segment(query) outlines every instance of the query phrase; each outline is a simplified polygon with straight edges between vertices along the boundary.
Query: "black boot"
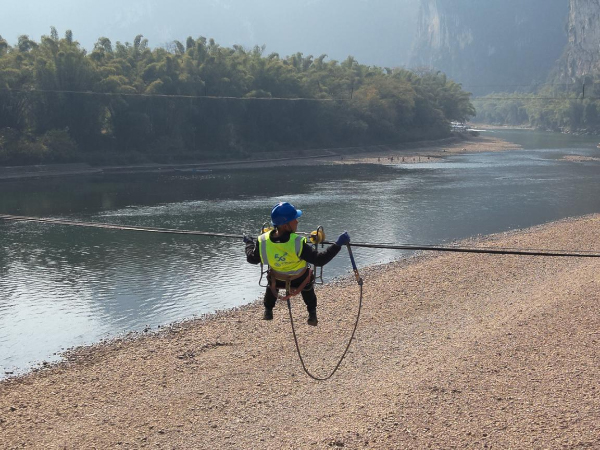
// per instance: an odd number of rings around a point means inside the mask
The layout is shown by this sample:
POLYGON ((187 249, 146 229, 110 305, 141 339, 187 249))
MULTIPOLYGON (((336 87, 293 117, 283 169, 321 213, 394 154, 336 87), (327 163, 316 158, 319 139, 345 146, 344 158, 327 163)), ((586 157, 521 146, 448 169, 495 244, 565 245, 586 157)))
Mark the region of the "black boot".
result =
POLYGON ((307 322, 309 325, 313 326, 317 326, 318 322, 316 311, 316 309, 309 311, 309 316, 307 322))
POLYGON ((272 308, 267 308, 265 307, 263 316, 263 320, 273 320, 273 312, 272 308))

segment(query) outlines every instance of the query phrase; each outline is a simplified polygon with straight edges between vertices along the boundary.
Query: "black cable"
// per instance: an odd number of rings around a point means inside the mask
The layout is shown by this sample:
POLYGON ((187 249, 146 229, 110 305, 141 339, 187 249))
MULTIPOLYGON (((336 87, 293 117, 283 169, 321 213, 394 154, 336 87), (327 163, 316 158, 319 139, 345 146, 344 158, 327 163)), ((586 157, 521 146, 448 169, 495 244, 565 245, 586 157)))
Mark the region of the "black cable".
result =
POLYGON ((596 97, 542 97, 532 97, 517 97, 513 98, 507 97, 477 97, 471 98, 471 101, 479 101, 496 100, 509 101, 532 100, 546 100, 563 101, 567 100, 571 101, 590 100, 599 100, 600 98, 596 97))
MULTIPOLYGON (((399 250, 452 252, 463 253, 495 254, 508 255, 535 256, 570 257, 585 257, 600 258, 600 254, 588 251, 558 251, 538 249, 522 249, 518 250, 503 248, 491 248, 487 247, 483 248, 449 247, 420 245, 406 244, 399 244, 357 243, 350 243, 351 246, 356 247, 373 248, 399 250)), ((330 244, 334 242, 323 242, 326 244, 330 244)))
MULTIPOLYGON (((600 258, 600 253, 585 250, 565 251, 538 249, 483 248, 451 247, 426 245, 404 244, 362 243, 350 243, 352 247, 364 248, 418 251, 429 251, 508 255, 562 257, 577 257, 600 258)), ((57 225, 76 226, 105 229, 124 231, 134 231, 170 234, 189 235, 243 239, 244 235, 238 234, 221 233, 163 228, 156 228, 129 226, 100 223, 72 221, 57 219, 10 215, 0 215, 0 220, 11 221, 22 221, 53 224, 57 225)), ((328 245, 335 243, 328 241, 321 242, 328 245)), ((308 233, 297 233, 303 235, 308 233)))
POLYGON ((244 237, 243 235, 197 231, 193 230, 186 230, 162 228, 156 228, 129 226, 88 222, 84 222, 63 220, 57 219, 7 215, 0 215, 0 220, 15 221, 24 221, 31 222, 46 223, 58 225, 75 226, 94 228, 107 229, 123 231, 135 231, 161 233, 168 234, 195 235, 217 237, 223 237, 241 239, 244 237))

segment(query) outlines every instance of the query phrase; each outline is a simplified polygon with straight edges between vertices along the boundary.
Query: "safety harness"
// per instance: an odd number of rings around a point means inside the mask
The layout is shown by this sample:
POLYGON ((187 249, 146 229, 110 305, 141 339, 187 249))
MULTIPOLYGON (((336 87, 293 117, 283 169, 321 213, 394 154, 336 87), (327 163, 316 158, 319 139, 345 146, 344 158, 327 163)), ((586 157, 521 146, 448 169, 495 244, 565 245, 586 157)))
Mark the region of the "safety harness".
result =
MULTIPOLYGON (((313 280, 315 284, 323 284, 323 266, 312 268, 309 263, 304 270, 297 270, 290 273, 286 273, 276 270, 268 263, 271 258, 266 256, 268 252, 266 246, 267 244, 266 233, 270 233, 274 229, 266 223, 263 224, 257 245, 261 246, 260 252, 261 256, 261 275, 259 281, 259 285, 263 287, 269 287, 276 299, 285 300, 300 294, 313 280), (285 287, 286 295, 279 299, 278 295, 277 281, 285 283, 285 287), (306 277, 301 284, 295 288, 291 288, 291 282, 304 276, 306 277), (268 284, 262 284, 263 277, 265 277, 268 284)), ((316 249, 319 243, 322 244, 325 239, 324 227, 320 226, 316 230, 310 233, 308 240, 316 249)), ((302 248, 302 244, 307 240, 304 238, 296 239, 295 246, 295 252, 298 259, 302 248)), ((298 236, 295 232, 293 236, 298 236)))
POLYGON ((282 300, 286 300, 299 294, 303 291, 310 282, 313 276, 313 271, 311 267, 307 267, 305 271, 299 275, 292 276, 277 272, 271 269, 268 274, 268 279, 270 279, 270 288, 275 298, 278 298, 277 280, 285 283, 286 296, 280 299, 282 300), (291 282, 307 274, 305 278, 299 286, 293 289, 291 287, 291 282), (308 274, 305 273, 308 271, 308 274))

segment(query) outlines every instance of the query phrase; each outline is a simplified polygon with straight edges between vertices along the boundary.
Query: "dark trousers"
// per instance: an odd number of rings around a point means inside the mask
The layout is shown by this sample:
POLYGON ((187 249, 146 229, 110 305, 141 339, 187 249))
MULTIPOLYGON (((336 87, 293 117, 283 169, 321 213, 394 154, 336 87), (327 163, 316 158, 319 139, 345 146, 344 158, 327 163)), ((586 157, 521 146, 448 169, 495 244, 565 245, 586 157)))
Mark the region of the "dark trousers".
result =
MULTIPOLYGON (((301 293, 303 299, 308 311, 316 310, 317 305, 317 298, 314 289, 314 276, 313 276, 301 293)), ((275 306, 277 298, 270 288, 271 281, 270 277, 266 277, 269 285, 266 289, 264 300, 264 305, 266 309, 271 309, 275 306)), ((306 277, 310 275, 307 270, 305 275, 291 281, 290 285, 292 289, 300 286, 306 277)), ((286 283, 283 281, 277 280, 276 284, 277 290, 286 288, 286 283)))

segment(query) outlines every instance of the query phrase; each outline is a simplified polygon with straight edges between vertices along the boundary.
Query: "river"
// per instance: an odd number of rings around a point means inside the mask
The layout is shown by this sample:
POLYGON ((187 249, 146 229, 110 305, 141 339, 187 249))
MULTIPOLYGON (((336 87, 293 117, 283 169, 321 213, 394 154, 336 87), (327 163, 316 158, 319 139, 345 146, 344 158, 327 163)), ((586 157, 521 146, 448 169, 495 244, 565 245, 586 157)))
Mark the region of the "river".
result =
MULTIPOLYGON (((333 165, 170 174, 91 175, 61 179, 51 178, 0 182, 0 213, 6 213, 118 224, 256 235, 276 201, 289 201, 304 211, 298 230, 309 232, 322 224, 329 240, 347 229, 355 242, 442 244, 476 235, 513 230, 568 217, 600 212, 600 161, 591 160, 576 162, 561 159, 566 155, 600 156, 596 138, 517 130, 493 131, 499 137, 522 145, 524 150, 450 156, 441 162, 389 165, 333 165)), ((45 361, 59 360, 60 352, 71 347, 90 344, 134 331, 155 330, 169 323, 248 303, 261 296, 258 267, 246 264, 242 241, 220 238, 119 231, 30 223, 0 223, 0 377, 22 373, 45 361)), ((353 251, 359 267, 385 263, 410 254, 406 252, 358 249, 353 251)), ((325 268, 325 281, 351 273, 348 254, 342 253, 325 268)))

